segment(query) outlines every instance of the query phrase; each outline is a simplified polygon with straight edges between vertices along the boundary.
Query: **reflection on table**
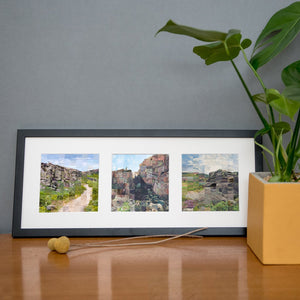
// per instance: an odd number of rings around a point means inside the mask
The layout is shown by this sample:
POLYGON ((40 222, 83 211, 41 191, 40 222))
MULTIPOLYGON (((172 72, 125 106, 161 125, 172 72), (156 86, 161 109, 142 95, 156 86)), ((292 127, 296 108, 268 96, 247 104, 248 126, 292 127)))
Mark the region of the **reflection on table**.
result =
MULTIPOLYGON (((245 238, 212 238, 206 237, 202 239, 182 238, 160 245, 113 248, 94 248, 71 251, 66 255, 50 252, 46 247, 47 239, 13 239, 8 235, 0 235, 0 257, 2 269, 0 284, 1 292, 12 297, 26 299, 51 299, 59 297, 69 299, 244 299, 295 299, 300 298, 300 265, 288 266, 263 266, 247 246, 245 238)), ((82 243, 108 240, 108 238, 98 238, 87 239, 71 238, 71 243, 82 243)))

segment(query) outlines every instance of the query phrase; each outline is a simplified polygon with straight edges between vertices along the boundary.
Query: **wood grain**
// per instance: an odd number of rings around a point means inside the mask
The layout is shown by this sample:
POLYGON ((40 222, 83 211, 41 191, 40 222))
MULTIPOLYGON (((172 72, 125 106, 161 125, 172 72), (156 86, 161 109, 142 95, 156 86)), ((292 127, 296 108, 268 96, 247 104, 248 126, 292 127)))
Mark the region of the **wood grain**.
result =
MULTIPOLYGON (((65 255, 48 251, 46 238, 25 239, 12 239, 10 235, 0 235, 0 291, 1 299, 143 299, 251 299, 300 299, 300 265, 263 266, 247 246, 245 238, 235 237, 209 237, 201 239, 182 238, 159 245, 145 246, 138 246, 123 248, 95 248, 72 251, 65 255)), ((71 243, 83 243, 110 240, 110 238, 71 238, 71 243)))

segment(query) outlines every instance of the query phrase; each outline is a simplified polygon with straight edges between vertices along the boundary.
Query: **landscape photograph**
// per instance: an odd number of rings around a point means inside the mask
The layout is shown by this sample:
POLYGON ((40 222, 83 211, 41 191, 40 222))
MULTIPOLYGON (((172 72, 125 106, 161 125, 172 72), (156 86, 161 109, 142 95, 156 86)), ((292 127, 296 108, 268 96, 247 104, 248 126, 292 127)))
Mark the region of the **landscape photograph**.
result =
POLYGON ((89 212, 98 211, 98 195, 99 173, 99 154, 41 154, 40 184, 39 213, 70 212, 89 212))
POLYGON ((182 211, 239 211, 238 156, 238 154, 182 154, 182 211))
POLYGON ((165 154, 155 154, 151 155, 137 154, 115 154, 112 158, 112 188, 111 207, 112 211, 129 212, 148 212, 169 211, 169 156, 165 154))

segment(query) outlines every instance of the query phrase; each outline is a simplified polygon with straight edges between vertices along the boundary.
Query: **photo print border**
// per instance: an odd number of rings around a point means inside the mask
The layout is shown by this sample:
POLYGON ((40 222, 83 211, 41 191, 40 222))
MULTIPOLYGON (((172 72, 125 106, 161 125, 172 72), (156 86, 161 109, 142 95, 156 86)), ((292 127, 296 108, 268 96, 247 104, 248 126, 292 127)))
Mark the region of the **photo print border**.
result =
MULTIPOLYGON (((130 130, 70 130, 19 129, 17 137, 13 217, 12 232, 13 237, 47 237, 64 235, 73 236, 129 236, 163 234, 181 234, 199 228, 206 227, 207 229, 198 233, 205 236, 246 236, 247 214, 248 177, 250 172, 262 171, 262 155, 259 147, 255 145, 254 138, 256 131, 252 130, 130 130), (53 212, 45 213, 39 211, 41 184, 41 160, 42 154, 80 154, 99 155, 99 167, 98 198, 97 209, 80 212, 53 212), (215 154, 237 154, 239 159, 239 209, 235 211, 205 211, 205 209, 183 210, 182 201, 182 155, 215 154), (130 200, 137 208, 126 211, 112 208, 113 177, 112 155, 168 155, 168 177, 165 173, 167 167, 153 163, 149 166, 143 166, 137 171, 132 172, 132 180, 136 180, 135 190, 128 184, 128 195, 132 194, 130 200), (136 190, 140 182, 146 182, 147 189, 152 189, 150 194, 131 192, 136 190), (148 206, 138 199, 143 196, 148 206), (168 203, 164 205, 166 198, 168 203)), ((64 188, 74 184, 69 182, 69 178, 57 180, 62 188, 62 181, 66 182, 64 188)), ((126 192, 117 189, 118 194, 127 196, 126 192)), ((95 180, 94 176, 89 176, 88 180, 95 180)), ((120 189, 126 186, 116 186, 120 189)), ((48 209, 53 208, 49 203, 48 209)), ((146 161, 144 165, 150 164, 146 161)), ((231 196, 226 194, 225 198, 231 196)))

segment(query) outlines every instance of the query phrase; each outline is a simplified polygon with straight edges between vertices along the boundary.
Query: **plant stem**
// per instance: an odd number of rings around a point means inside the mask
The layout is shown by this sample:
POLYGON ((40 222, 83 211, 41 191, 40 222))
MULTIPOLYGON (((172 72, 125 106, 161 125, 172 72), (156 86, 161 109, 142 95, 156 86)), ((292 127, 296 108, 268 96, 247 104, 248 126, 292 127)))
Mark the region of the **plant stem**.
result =
POLYGON ((275 176, 274 175, 273 173, 269 162, 264 151, 262 151, 262 154, 264 158, 270 173, 271 173, 271 176, 275 176))
POLYGON ((269 104, 269 107, 271 115, 272 124, 275 124, 275 119, 273 109, 269 104))
POLYGON ((254 74, 256 78, 257 78, 261 85, 265 93, 266 89, 266 88, 260 76, 259 76, 257 72, 253 67, 249 61, 245 53, 243 48, 241 47, 240 47, 244 57, 244 59, 254 74))
MULTIPOLYGON (((266 130, 270 129, 270 125, 269 124, 259 109, 250 92, 238 69, 233 60, 230 60, 248 96, 255 110, 264 126, 266 130)), ((278 160, 274 158, 276 163, 275 165, 274 163, 275 169, 279 170, 278 162, 281 167, 284 167, 286 164, 280 149, 278 156, 278 160)), ((245 55, 244 56, 244 57, 248 63, 247 63, 251 69, 254 73, 256 77, 262 85, 263 86, 265 92, 265 87, 261 79, 257 73, 249 62, 245 55)), ((271 131, 269 130, 268 135, 274 148, 275 143, 274 145, 275 140, 278 141, 278 137, 271 131)), ((272 108, 269 104, 267 107, 268 107, 270 115, 270 123, 273 124, 275 123, 274 118, 274 116, 272 108)), ((243 53, 245 52, 242 49, 243 53)))
POLYGON ((234 60, 230 60, 241 82, 252 104, 259 117, 263 124, 266 129, 269 128, 268 122, 266 120, 259 109, 257 105, 253 99, 251 94, 248 88, 239 71, 237 67, 233 61, 234 60))
POLYGON ((288 180, 290 178, 294 167, 294 161, 296 148, 298 137, 299 139, 300 121, 300 111, 299 109, 298 115, 293 133, 291 142, 290 146, 290 150, 288 154, 288 158, 286 172, 285 176, 288 180))
MULTIPOLYGON (((267 89, 264 83, 261 78, 257 72, 253 67, 251 63, 249 61, 243 48, 241 46, 241 49, 244 59, 250 68, 261 85, 265 93, 267 89)), ((275 121, 273 109, 268 103, 268 106, 270 113, 271 118, 270 119, 272 124, 275 124, 275 121)))

